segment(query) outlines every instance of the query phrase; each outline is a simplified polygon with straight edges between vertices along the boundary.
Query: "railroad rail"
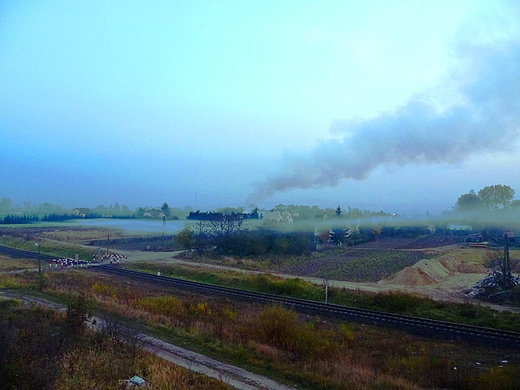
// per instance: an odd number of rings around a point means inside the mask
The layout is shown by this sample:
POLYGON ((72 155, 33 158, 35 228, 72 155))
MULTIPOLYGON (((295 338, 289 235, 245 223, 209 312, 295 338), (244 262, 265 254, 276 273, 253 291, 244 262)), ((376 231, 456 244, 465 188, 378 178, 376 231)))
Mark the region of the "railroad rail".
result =
POLYGON ((505 346, 515 348, 520 347, 520 333, 449 322, 388 313, 300 299, 221 286, 150 274, 110 265, 101 265, 91 268, 92 270, 117 275, 135 280, 187 290, 195 291, 203 294, 224 296, 230 298, 260 303, 281 305, 302 313, 352 321, 367 324, 381 325, 405 331, 422 336, 440 338, 453 341, 462 341, 497 346, 505 346))
MULTIPOLYGON (((38 260, 38 252, 36 252, 25 250, 18 249, 4 246, 0 246, 0 254, 7 255, 11 257, 18 258, 33 259, 38 260)), ((49 261, 57 258, 56 257, 48 254, 40 253, 40 259, 43 261, 49 261)))

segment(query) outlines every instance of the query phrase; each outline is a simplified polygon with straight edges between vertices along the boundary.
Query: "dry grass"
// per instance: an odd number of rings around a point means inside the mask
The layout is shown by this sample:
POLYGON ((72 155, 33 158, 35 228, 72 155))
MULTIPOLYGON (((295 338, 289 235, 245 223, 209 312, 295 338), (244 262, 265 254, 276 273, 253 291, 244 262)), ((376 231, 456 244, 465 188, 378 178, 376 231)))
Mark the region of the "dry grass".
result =
MULTIPOLYGON (((480 383, 487 383, 490 375, 506 382, 517 376, 520 369, 520 362, 510 356, 507 370, 498 367, 509 352, 497 349, 484 349, 467 345, 417 338, 404 333, 383 328, 336 322, 300 315, 282 308, 254 305, 126 281, 115 277, 84 271, 47 274, 46 292, 64 297, 81 292, 107 311, 114 312, 130 321, 138 320, 150 327, 162 332, 162 336, 177 342, 181 340, 197 350, 221 359, 230 360, 249 368, 272 373, 277 377, 298 384, 298 388, 335 389, 407 389, 432 388, 489 389, 480 383), (486 361, 485 368, 475 365, 475 361, 486 361)), ((142 372, 145 377, 161 375, 160 371, 142 372)))
MULTIPOLYGON (((520 361, 516 351, 477 348, 473 346, 412 337, 407 334, 382 328, 335 322, 297 314, 279 307, 265 307, 132 282, 85 270, 62 273, 49 273, 45 275, 45 293, 64 298, 80 293, 90 298, 98 307, 127 319, 129 323, 139 321, 174 342, 181 341, 192 348, 217 358, 235 363, 297 384, 299 388, 330 389, 411 389, 429 388, 464 389, 519 388, 507 386, 520 374, 520 361), (506 367, 499 367, 503 359, 509 360, 506 367), (477 361, 486 363, 476 366, 477 361)), ((57 383, 57 389, 117 388, 117 382, 125 377, 116 365, 115 350, 89 348, 73 351, 63 357, 61 364, 64 372, 57 383), (105 375, 105 381, 113 387, 103 387, 97 375, 105 375)), ((150 389, 216 389, 223 384, 189 372, 149 354, 141 352, 135 362, 121 364, 148 380, 150 389)), ((71 229, 39 232, 41 238, 72 242, 107 238, 107 231, 100 229, 71 229)), ((0 275, 0 287, 36 288, 37 284, 36 275, 30 274, 0 275)), ((466 262, 482 263, 481 253, 470 249, 457 252, 466 262)), ((227 265, 250 268, 258 262, 225 257, 219 261, 227 265)), ((19 261, 0 257, 0 271, 9 267, 24 267, 27 263, 34 267, 34 262, 19 261)), ((319 260, 321 269, 330 260, 309 257, 295 263, 307 267, 319 260)), ((355 252, 350 252, 349 262, 353 263, 355 252)), ((332 263, 331 272, 337 272, 338 267, 332 263)), ((380 270, 380 262, 372 260, 380 270)), ((368 258, 362 258, 365 267, 368 258)), ((120 358, 122 363, 125 358, 124 353, 120 358)), ((383 256, 386 264, 389 256, 383 256)), ((427 255, 440 255, 436 252, 427 255)), ((111 238, 117 235, 111 232, 111 238)))
POLYGON ((8 272, 20 270, 36 268, 37 264, 34 260, 18 259, 13 258, 1 255, 0 256, 0 272, 8 272))
POLYGON ((70 229, 48 229, 38 233, 38 236, 45 238, 67 242, 77 242, 87 240, 100 240, 107 239, 107 235, 110 234, 110 238, 117 238, 125 236, 121 231, 113 229, 105 229, 97 228, 93 229, 83 228, 72 228, 70 229))
POLYGON ((77 389, 81 390, 102 389, 127 389, 127 381, 135 374, 147 380, 146 389, 153 390, 175 389, 184 390, 224 390, 232 388, 222 382, 188 370, 162 359, 151 353, 140 351, 133 360, 128 360, 128 355, 121 351, 121 346, 116 343, 105 343, 102 348, 89 348, 84 345, 64 355, 60 362, 61 374, 53 385, 54 390, 62 390, 77 389))

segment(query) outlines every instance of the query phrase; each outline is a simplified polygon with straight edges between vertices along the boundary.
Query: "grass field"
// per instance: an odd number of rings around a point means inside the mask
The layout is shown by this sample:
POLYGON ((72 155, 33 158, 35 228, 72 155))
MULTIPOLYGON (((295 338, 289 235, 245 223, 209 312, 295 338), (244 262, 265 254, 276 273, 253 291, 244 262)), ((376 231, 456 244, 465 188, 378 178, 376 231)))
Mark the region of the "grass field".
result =
MULTIPOLYGON (((517 351, 491 347, 485 348, 466 344, 418 337, 386 328, 331 320, 297 313, 275 306, 265 306, 128 281, 117 277, 77 270, 46 275, 44 293, 56 299, 65 300, 78 294, 89 298, 98 310, 116 314, 128 324, 137 324, 147 331, 172 342, 204 354, 289 383, 294 383, 301 389, 418 389, 422 388, 471 389, 508 388, 496 387, 498 383, 508 385, 519 378, 520 364, 517 351)), ((364 298, 359 294, 356 299, 372 299, 382 305, 402 306, 401 310, 418 306, 421 301, 408 296, 369 294, 364 298)), ((27 275, 14 276, 21 287, 29 288, 36 285, 35 276, 27 275)), ((477 318, 485 314, 469 306, 460 306, 460 311, 477 318)), ((442 305, 431 301, 429 311, 442 310, 442 305)), ((423 302, 419 307, 427 308, 423 302)))
MULTIPOLYGON (((190 349, 297 386, 301 389, 481 389, 516 389, 520 377, 520 358, 517 351, 495 346, 485 348, 467 344, 418 337, 387 328, 336 321, 297 313, 280 307, 252 304, 130 281, 84 270, 44 273, 44 296, 64 302, 78 295, 88 298, 97 312, 114 315, 125 323, 190 349)), ((458 321, 465 317, 471 323, 517 330, 520 319, 511 313, 496 313, 489 309, 467 303, 463 305, 450 304, 402 293, 369 294, 348 290, 330 289, 329 299, 340 304, 353 305, 458 321)), ((302 258, 278 258, 264 263, 284 267, 301 267, 304 272, 329 272, 350 277, 370 278, 374 269, 382 268, 386 273, 434 253, 429 251, 362 250, 337 248, 330 252, 302 258), (364 266, 371 271, 355 277, 355 270, 364 266)), ((255 277, 243 273, 217 272, 148 262, 133 265, 154 272, 159 269, 166 274, 181 274, 185 277, 234 286, 308 298, 321 297, 323 290, 299 279, 284 280, 266 275, 255 277)), ((38 277, 35 273, 0 274, 0 287, 34 292, 38 290, 38 277)), ((82 354, 90 357, 88 347, 82 354)), ((211 259, 216 262, 231 259, 211 259)))

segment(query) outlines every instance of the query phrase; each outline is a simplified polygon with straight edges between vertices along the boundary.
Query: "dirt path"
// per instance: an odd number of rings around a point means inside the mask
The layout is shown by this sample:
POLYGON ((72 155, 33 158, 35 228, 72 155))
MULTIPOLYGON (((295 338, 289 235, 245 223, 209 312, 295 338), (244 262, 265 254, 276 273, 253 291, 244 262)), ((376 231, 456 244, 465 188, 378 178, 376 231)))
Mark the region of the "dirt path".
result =
MULTIPOLYGON (((177 365, 198 373, 217 379, 237 389, 252 390, 264 389, 283 390, 288 390, 294 388, 282 384, 268 378, 216 360, 183 348, 168 343, 157 338, 141 334, 138 338, 143 341, 143 348, 148 351, 154 353, 160 357, 177 365)), ((60 311, 66 311, 66 307, 57 303, 40 298, 13 292, 0 290, 0 299, 16 299, 29 306, 42 306, 60 311)), ((94 330, 98 331, 102 328, 103 320, 98 317, 93 317, 89 323, 89 327, 94 330)))

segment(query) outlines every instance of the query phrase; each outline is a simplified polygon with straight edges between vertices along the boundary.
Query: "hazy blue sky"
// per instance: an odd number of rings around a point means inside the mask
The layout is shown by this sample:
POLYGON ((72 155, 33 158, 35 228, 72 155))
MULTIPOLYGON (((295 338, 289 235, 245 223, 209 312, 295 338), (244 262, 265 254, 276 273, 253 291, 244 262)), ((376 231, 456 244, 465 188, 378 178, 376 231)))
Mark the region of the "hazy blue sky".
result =
POLYGON ((461 194, 493 184, 508 184, 520 194, 520 7, 517 1, 440 0, 424 1, 131 1, 5 1, 0 2, 0 195, 20 204, 49 202, 69 207, 125 204, 132 208, 169 202, 170 206, 206 208, 255 205, 268 208, 280 203, 326 207, 347 206, 401 213, 449 210, 461 194))

